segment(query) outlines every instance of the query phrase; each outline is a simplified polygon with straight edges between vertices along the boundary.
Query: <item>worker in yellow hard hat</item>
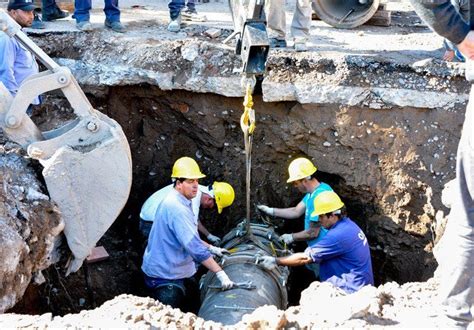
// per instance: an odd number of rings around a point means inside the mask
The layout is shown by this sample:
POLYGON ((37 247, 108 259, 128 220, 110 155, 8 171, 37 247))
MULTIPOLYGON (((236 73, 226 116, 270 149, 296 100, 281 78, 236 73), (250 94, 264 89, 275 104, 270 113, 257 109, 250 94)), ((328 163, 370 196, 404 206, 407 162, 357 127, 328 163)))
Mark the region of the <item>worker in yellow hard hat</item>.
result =
POLYGON ((320 263, 320 280, 328 282, 348 293, 357 291, 367 285, 374 285, 370 251, 369 245, 366 237, 362 230, 350 219, 344 213, 344 204, 336 193, 332 191, 323 191, 314 200, 314 208, 313 215, 319 216, 319 223, 321 227, 327 230, 327 234, 319 241, 311 245, 303 252, 280 258, 269 256, 258 256, 257 262, 267 269, 274 269, 277 265, 286 266, 297 266, 320 263))
MULTIPOLYGON (((194 276, 196 272, 195 263, 200 263, 216 274, 224 290, 232 288, 234 284, 213 258, 212 255, 222 256, 227 250, 209 244, 201 240, 198 233, 197 219, 193 211, 192 202, 199 190, 199 179, 205 177, 194 159, 187 157, 182 157, 175 162, 172 171, 173 186, 157 207, 143 258, 142 270, 145 278, 145 284, 154 298, 175 308, 187 308, 186 302, 198 301, 197 294, 197 282, 194 276)), ((230 205, 233 200, 233 189, 231 195, 228 183, 214 183, 213 188, 217 203, 222 207, 230 205), (216 198, 219 194, 219 202, 216 198)), ((192 308, 187 311, 197 312, 192 308)))
MULTIPOLYGON (((229 183, 216 181, 209 186, 201 185, 199 183, 197 196, 192 199, 192 206, 196 221, 197 221, 198 230, 208 241, 214 245, 220 245, 221 239, 217 236, 209 232, 199 219, 200 209, 211 209, 217 206, 217 210, 219 214, 223 212, 221 211, 232 204, 235 198, 235 194, 232 187, 229 183)), ((173 188, 173 184, 170 184, 153 193, 145 202, 142 207, 140 213, 140 230, 144 237, 144 238, 148 238, 155 216, 156 211, 163 200, 173 188)))
MULTIPOLYGON (((291 244, 295 241, 306 241, 308 246, 313 244, 320 240, 328 232, 324 229, 319 230, 318 215, 313 214, 314 208, 314 200, 322 191, 332 191, 332 188, 327 184, 319 181, 317 177, 317 167, 311 161, 306 158, 301 157, 293 160, 288 167, 289 177, 286 183, 290 183, 301 192, 305 194, 304 198, 294 207, 284 208, 277 208, 261 205, 257 206, 259 210, 269 215, 286 219, 295 219, 300 218, 304 213, 304 230, 299 232, 283 234, 279 239, 287 244, 291 244)), ((317 278, 319 273, 318 264, 309 266, 317 278)))

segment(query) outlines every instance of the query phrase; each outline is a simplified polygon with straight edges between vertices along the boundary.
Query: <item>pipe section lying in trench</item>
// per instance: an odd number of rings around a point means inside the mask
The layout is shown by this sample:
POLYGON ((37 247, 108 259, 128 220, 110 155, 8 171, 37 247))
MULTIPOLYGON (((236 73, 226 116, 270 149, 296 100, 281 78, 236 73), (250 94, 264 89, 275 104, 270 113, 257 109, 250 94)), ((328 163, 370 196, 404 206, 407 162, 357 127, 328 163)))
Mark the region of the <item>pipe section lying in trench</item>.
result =
POLYGON ((253 289, 235 288, 225 291, 217 289, 220 285, 219 281, 212 271, 203 276, 200 283, 202 304, 198 314, 203 319, 219 322, 225 325, 232 325, 238 323, 244 314, 252 313, 256 308, 266 305, 274 305, 280 309, 287 309, 288 299, 286 287, 289 271, 287 267, 277 267, 270 271, 255 263, 257 254, 278 256, 288 254, 287 250, 278 239, 279 237, 274 231, 273 227, 259 224, 251 224, 250 236, 245 230, 245 222, 242 222, 224 237, 221 246, 229 250, 231 254, 221 259, 219 263, 234 283, 252 283, 253 289))

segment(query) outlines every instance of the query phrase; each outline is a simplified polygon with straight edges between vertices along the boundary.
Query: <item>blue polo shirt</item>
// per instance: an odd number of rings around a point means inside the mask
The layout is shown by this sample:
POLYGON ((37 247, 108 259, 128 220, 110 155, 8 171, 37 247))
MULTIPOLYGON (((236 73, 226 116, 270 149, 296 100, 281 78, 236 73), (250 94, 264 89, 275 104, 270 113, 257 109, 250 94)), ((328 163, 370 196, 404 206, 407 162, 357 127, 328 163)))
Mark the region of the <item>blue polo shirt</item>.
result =
POLYGON ((318 243, 307 248, 305 252, 308 256, 312 258, 313 262, 320 263, 320 277, 321 281, 327 281, 349 293, 357 291, 364 286, 374 284, 369 244, 365 235, 361 229, 351 220, 347 217, 344 217, 329 229, 327 235, 321 239, 318 243))
MULTIPOLYGON (((321 182, 319 186, 311 193, 307 193, 302 200, 306 207, 305 214, 305 222, 304 229, 307 230, 310 228, 310 222, 319 222, 319 216, 311 216, 314 210, 314 200, 321 192, 326 191, 334 191, 328 184, 321 182)), ((313 245, 325 236, 328 231, 324 228, 322 226, 319 235, 314 239, 307 241, 308 246, 313 245)))
POLYGON ((212 256, 207 248, 199 237, 191 202, 175 189, 172 189, 158 207, 143 258, 142 271, 148 276, 154 278, 174 280, 188 278, 194 275, 196 271, 195 262, 200 263, 212 256))
MULTIPOLYGON (((11 94, 15 96, 20 86, 25 79, 39 72, 38 65, 33 55, 22 45, 15 39, 0 31, 0 80, 11 94)), ((40 102, 38 96, 33 100, 32 104, 39 104, 40 102)))

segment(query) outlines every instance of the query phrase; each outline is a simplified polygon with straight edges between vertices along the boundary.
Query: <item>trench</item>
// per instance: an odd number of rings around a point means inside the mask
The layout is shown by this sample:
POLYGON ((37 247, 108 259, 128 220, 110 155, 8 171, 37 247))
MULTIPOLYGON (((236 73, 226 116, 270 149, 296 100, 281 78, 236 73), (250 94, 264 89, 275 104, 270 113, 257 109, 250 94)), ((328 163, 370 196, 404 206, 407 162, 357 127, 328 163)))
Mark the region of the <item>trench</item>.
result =
MULTIPOLYGON (((23 298, 10 312, 36 314, 50 312, 54 315, 62 315, 96 307, 122 293, 147 296, 140 269, 144 242, 138 230, 138 215, 142 204, 153 192, 169 184, 172 162, 183 155, 195 158, 206 175, 203 184, 219 180, 230 182, 236 193, 236 201, 219 216, 216 211, 206 210, 201 211, 202 221, 213 234, 222 237, 245 218, 245 156, 243 152, 243 138, 239 124, 243 99, 181 91, 165 91, 153 86, 139 85, 98 89, 88 86, 84 89, 93 106, 119 122, 128 138, 133 158, 133 185, 129 201, 119 217, 98 244, 105 247, 110 256, 107 260, 87 265, 87 274, 83 269, 68 277, 64 277, 64 260, 44 271, 46 282, 39 286, 30 285, 23 298)), ((288 163, 294 158, 301 156, 312 158, 317 166, 320 181, 330 184, 346 204, 349 216, 365 231, 371 246, 373 268, 376 285, 392 281, 400 283, 425 280, 432 276, 436 263, 431 252, 434 238, 430 222, 434 216, 426 205, 430 203, 427 185, 412 184, 410 194, 414 197, 407 202, 404 192, 390 190, 390 175, 396 176, 397 171, 383 155, 369 151, 379 144, 384 144, 383 138, 393 121, 411 117, 413 122, 430 121, 441 121, 446 114, 428 112, 415 109, 400 109, 383 114, 370 109, 335 105, 303 105, 293 102, 265 103, 258 94, 254 98, 257 121, 252 158, 252 215, 257 213, 255 205, 261 203, 280 207, 296 205, 303 196, 286 183, 288 163), (350 135, 357 134, 362 120, 374 122, 379 129, 374 131, 370 140, 351 143, 350 135), (332 146, 328 147, 326 141, 331 141, 332 146)), ((58 94, 47 95, 41 111, 34 113, 34 119, 45 131, 72 116, 66 100, 58 94)), ((288 300, 290 305, 298 305, 301 291, 311 283, 311 273, 303 267, 293 269, 288 282, 288 300)), ((303 221, 274 219, 273 224, 279 234, 303 230, 303 221)), ((408 132, 398 132, 399 140, 392 141, 387 153, 409 152, 411 139, 408 132)), ((401 176, 399 180, 413 181, 417 174, 413 164, 407 163, 404 168, 406 178, 401 176)), ((293 246, 293 251, 301 251, 306 247, 300 243, 293 246)))

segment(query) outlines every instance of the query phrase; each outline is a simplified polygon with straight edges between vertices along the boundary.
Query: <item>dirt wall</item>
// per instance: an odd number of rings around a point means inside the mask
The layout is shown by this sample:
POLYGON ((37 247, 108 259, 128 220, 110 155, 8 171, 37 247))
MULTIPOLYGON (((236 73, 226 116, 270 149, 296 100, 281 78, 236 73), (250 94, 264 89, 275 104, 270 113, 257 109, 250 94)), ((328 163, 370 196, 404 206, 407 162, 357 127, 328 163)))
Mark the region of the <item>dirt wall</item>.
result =
MULTIPOLYGON (((252 205, 259 203, 280 207, 296 205, 303 196, 286 183, 288 164, 296 157, 303 156, 311 158, 317 166, 321 181, 328 183, 339 193, 346 204, 350 215, 366 232, 372 248, 373 267, 377 284, 395 281, 401 283, 426 280, 432 276, 436 265, 432 252, 437 230, 442 227, 444 209, 440 198, 443 185, 454 176, 455 151, 463 118, 463 109, 446 110, 438 109, 395 108, 387 110, 331 105, 303 105, 293 102, 265 103, 257 94, 254 98, 257 124, 254 141, 252 171, 252 205)), ((85 273, 81 271, 65 279, 60 267, 46 271, 48 282, 32 295, 47 296, 50 303, 41 312, 52 311, 60 315, 94 307, 123 292, 144 295, 140 271, 144 242, 138 231, 138 215, 142 204, 153 192, 170 183, 171 166, 177 158, 186 155, 196 159, 207 176, 201 183, 223 180, 230 182, 236 191, 236 202, 219 216, 215 211, 203 210, 204 223, 215 234, 222 236, 245 216, 245 172, 242 134, 239 124, 243 99, 180 91, 163 91, 155 86, 138 86, 103 88, 98 94, 92 85, 84 89, 95 107, 120 123, 130 143, 133 161, 133 187, 129 202, 119 218, 100 242, 110 254, 109 260, 89 266, 89 289, 85 285, 85 273)), ((58 95, 50 95, 35 119, 43 129, 50 128, 71 115, 64 100, 58 95)), ((274 219, 281 233, 302 230, 303 221, 274 219)), ((296 294, 291 303, 297 303, 300 297, 296 294)), ((258 217, 257 211, 253 206, 251 215, 258 217)), ((295 246, 296 251, 305 248, 302 244, 295 246)))
MULTIPOLYGON (((257 128, 254 140, 252 178, 252 204, 263 203, 274 206, 294 206, 302 197, 296 190, 286 184, 288 163, 295 157, 303 156, 311 158, 319 169, 321 180, 333 186, 347 204, 350 216, 365 230, 371 243, 377 282, 395 280, 401 283, 424 280, 431 276, 436 265, 431 253, 437 230, 443 218, 437 211, 446 212, 440 200, 442 185, 454 177, 455 153, 463 118, 463 109, 435 110, 407 108, 385 110, 333 105, 301 105, 293 102, 265 103, 256 95, 257 128)), ((221 236, 244 217, 244 201, 245 175, 242 132, 239 125, 242 99, 178 91, 166 92, 152 86, 111 88, 99 99, 94 99, 99 108, 119 121, 127 135, 133 152, 134 170, 134 182, 127 217, 136 219, 140 206, 151 193, 170 182, 169 176, 174 159, 186 155, 195 158, 208 176, 203 182, 208 184, 214 180, 228 180, 236 190, 236 203, 219 218, 216 214, 203 212, 208 219, 207 226, 221 236)), ((286 221, 281 230, 285 232, 300 230, 303 226, 301 221, 286 221)))

